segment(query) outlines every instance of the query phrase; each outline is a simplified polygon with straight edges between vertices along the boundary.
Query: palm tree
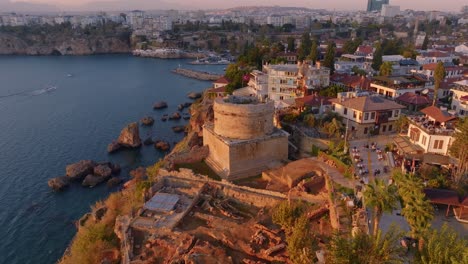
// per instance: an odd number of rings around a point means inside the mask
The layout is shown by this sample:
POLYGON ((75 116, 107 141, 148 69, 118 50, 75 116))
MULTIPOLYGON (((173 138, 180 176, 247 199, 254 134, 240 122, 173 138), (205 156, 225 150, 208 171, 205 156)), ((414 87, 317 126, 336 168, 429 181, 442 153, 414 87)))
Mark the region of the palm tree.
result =
POLYGON ((468 242, 456 233, 453 229, 448 227, 445 223, 440 230, 432 230, 426 233, 425 237, 426 241, 424 248, 416 258, 419 263, 424 264, 436 263, 443 264, 449 264, 468 263, 468 242))
POLYGON ((420 179, 413 175, 398 173, 393 175, 394 180, 398 187, 398 194, 400 195, 402 203, 402 213, 409 225, 411 230, 411 235, 419 240, 418 247, 420 251, 423 249, 424 243, 423 235, 428 229, 433 218, 433 208, 429 201, 427 200, 423 191, 424 187, 420 179))
POLYGON ((395 186, 391 185, 387 186, 382 180, 377 179, 371 182, 366 188, 364 192, 364 201, 366 205, 373 208, 373 234, 377 236, 380 220, 384 212, 388 212, 391 213, 396 205, 398 200, 397 191, 395 186))
POLYGON ((338 264, 348 263, 377 264, 398 264, 404 262, 402 257, 403 249, 398 242, 402 234, 395 226, 391 226, 387 233, 383 234, 381 230, 378 230, 377 234, 372 236, 361 232, 357 233, 354 237, 346 237, 342 235, 336 234, 332 237, 331 243, 329 245, 329 253, 327 257, 327 263, 338 264))

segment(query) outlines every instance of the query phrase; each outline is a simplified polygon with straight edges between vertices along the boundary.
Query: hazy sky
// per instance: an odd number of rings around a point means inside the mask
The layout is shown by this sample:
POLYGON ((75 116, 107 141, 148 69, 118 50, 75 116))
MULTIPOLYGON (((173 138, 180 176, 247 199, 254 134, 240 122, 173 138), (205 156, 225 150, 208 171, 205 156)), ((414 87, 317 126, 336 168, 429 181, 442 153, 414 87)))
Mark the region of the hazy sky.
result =
MULTIPOLYGON (((25 2, 55 5, 62 7, 94 6, 110 6, 113 1, 116 7, 131 7, 145 9, 160 9, 177 8, 192 9, 225 8, 246 5, 265 5, 298 6, 312 8, 319 8, 343 10, 364 10, 367 5, 367 0, 290 0, 286 1, 282 0, 10 0, 13 2, 25 2)), ((462 5, 468 5, 468 0, 390 0, 391 4, 400 6, 403 11, 405 9, 428 10, 459 11, 462 5)), ((9 0, 0 0, 1 3, 9 0)))

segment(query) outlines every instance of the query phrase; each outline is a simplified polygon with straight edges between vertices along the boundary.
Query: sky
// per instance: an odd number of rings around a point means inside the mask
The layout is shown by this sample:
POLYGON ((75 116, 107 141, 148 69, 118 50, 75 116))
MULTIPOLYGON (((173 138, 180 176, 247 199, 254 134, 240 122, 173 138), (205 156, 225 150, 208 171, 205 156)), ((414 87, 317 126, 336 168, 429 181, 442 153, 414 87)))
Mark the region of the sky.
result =
MULTIPOLYGON (((286 1, 282 0, 0 0, 0 8, 2 4, 7 6, 36 4, 32 6, 39 6, 50 7, 55 6, 62 10, 71 10, 69 11, 84 9, 111 9, 109 8, 124 9, 200 9, 226 8, 239 6, 266 5, 295 6, 320 9, 339 10, 365 10, 367 6, 367 0, 290 0, 286 1)), ((462 5, 468 5, 467 0, 390 0, 390 4, 395 5, 399 5, 402 10, 407 9, 422 10, 459 11, 462 5)))

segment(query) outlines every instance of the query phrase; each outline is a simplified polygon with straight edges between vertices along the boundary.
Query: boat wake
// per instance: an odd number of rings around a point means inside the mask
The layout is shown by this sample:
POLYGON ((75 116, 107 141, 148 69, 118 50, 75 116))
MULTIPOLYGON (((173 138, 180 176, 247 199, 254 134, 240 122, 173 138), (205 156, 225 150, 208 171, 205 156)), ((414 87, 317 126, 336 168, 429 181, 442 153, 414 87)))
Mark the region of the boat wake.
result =
POLYGON ((58 88, 55 86, 50 85, 45 88, 38 89, 30 91, 26 91, 15 93, 4 95, 0 95, 0 99, 12 97, 17 96, 36 96, 41 95, 46 93, 50 93, 56 90, 58 88))

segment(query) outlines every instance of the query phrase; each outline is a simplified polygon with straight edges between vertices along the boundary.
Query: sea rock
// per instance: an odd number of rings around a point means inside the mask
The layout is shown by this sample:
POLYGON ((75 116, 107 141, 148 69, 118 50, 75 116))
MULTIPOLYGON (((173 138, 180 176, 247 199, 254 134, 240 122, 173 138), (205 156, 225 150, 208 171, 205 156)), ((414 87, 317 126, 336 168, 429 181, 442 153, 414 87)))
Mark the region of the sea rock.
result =
POLYGON ((60 191, 66 188, 69 184, 69 178, 65 176, 63 176, 54 178, 48 180, 48 186, 54 190, 55 191, 60 191))
POLYGON ((117 177, 113 177, 111 178, 107 181, 107 186, 110 187, 114 187, 119 185, 122 181, 123 180, 117 177))
POLYGON ((93 187, 106 180, 108 178, 91 174, 88 174, 85 178, 82 183, 82 186, 86 186, 93 187))
POLYGON ((93 173, 93 169, 96 165, 95 161, 89 160, 83 160, 76 163, 68 165, 66 168, 66 176, 70 178, 72 180, 78 180, 89 174, 93 173))
POLYGON ((168 142, 164 141, 157 141, 154 145, 156 149, 163 150, 161 151, 166 151, 170 149, 170 144, 168 142))
POLYGON ((183 104, 185 108, 189 107, 193 104, 190 102, 186 102, 183 104))
POLYGON ((181 111, 185 108, 184 104, 179 104, 178 106, 178 110, 181 111))
POLYGON ((155 120, 153 120, 155 119, 149 116, 148 116, 143 118, 139 121, 143 124, 141 125, 150 126, 152 126, 153 125, 155 120))
POLYGON ((146 139, 143 141, 144 146, 145 145, 150 145, 154 144, 154 142, 152 138, 150 137, 146 139))
POLYGON ((107 178, 111 176, 112 172, 112 170, 108 164, 101 164, 94 167, 93 172, 95 176, 107 178))
POLYGON ((161 101, 159 102, 158 102, 153 105, 153 109, 160 109, 167 108, 168 106, 168 105, 165 101, 161 101))
POLYGON ((121 171, 121 168, 119 164, 112 164, 111 162, 110 167, 112 171, 112 175, 119 175, 121 171))
POLYGON ((77 224, 78 228, 83 227, 87 221, 91 216, 91 213, 87 213, 81 217, 78 221, 77 224))
POLYGON ((107 211, 107 207, 103 206, 93 211, 92 216, 94 220, 95 221, 97 222, 101 220, 104 216, 107 211))
POLYGON ((108 153, 112 153, 120 149, 121 147, 121 146, 118 142, 114 141, 108 145, 107 149, 108 153))
POLYGON ((174 113, 170 116, 169 117, 170 120, 177 120, 181 119, 181 116, 179 112, 176 112, 174 113))
POLYGON ((172 126, 172 130, 176 133, 180 133, 185 131, 185 126, 174 126, 173 128, 172 126))
POLYGON ((163 116, 161 119, 161 121, 165 121, 163 122, 167 121, 168 117, 163 116))
POLYGON ((117 141, 121 146, 131 148, 135 148, 141 146, 141 140, 139 134, 139 128, 137 123, 132 123, 128 125, 121 131, 121 132, 119 137, 117 141))
POLYGON ((183 118, 184 120, 188 120, 192 117, 188 114, 186 115, 184 115, 183 118))
POLYGON ((189 97, 187 98, 194 99, 192 100, 198 99, 202 97, 202 93, 196 92, 190 92, 187 96, 189 97))

